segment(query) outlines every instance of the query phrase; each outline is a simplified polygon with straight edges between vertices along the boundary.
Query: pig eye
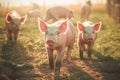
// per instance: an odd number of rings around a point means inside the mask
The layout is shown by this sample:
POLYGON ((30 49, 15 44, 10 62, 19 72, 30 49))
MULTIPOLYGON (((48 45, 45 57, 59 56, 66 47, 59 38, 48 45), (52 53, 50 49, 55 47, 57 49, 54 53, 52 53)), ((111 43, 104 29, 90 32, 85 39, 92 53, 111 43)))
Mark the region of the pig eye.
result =
POLYGON ((16 24, 12 21, 11 22, 12 24, 16 24))
POLYGON ((61 34, 59 33, 61 32, 57 32, 57 35, 61 34))
POLYGON ((60 32, 57 32, 57 35, 60 36, 60 32))
POLYGON ((46 34, 48 34, 48 31, 46 31, 46 34))
POLYGON ((87 33, 85 30, 84 33, 87 33))

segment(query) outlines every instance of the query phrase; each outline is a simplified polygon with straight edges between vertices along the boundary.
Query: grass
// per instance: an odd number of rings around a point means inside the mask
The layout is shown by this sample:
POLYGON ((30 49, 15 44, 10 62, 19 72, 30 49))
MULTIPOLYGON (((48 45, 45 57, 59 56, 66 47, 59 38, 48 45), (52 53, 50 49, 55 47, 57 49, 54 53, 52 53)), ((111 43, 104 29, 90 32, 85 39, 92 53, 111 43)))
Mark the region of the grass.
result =
MULTIPOLYGON (((91 19, 91 21, 96 22, 102 21, 102 27, 101 31, 100 31, 96 42, 94 48, 94 50, 96 50, 102 54, 105 55, 110 56, 115 59, 119 59, 120 54, 119 49, 120 51, 119 47, 120 49, 120 42, 119 44, 120 40, 120 34, 118 34, 120 31, 119 29, 120 25, 115 23, 106 13, 93 12, 95 13, 92 13, 90 17, 91 19)), ((18 43, 19 42, 26 48, 30 48, 35 49, 32 51, 36 52, 39 47, 44 47, 44 36, 39 32, 37 24, 37 21, 32 22, 32 23, 28 21, 26 23, 21 26, 21 29, 20 34, 18 39, 18 43)), ((75 18, 73 22, 73 23, 75 26, 76 29, 76 22, 79 21, 80 21, 79 14, 76 13, 75 18)), ((72 52, 76 54, 72 54, 73 56, 78 57, 75 55, 78 55, 77 43, 76 42, 73 50, 74 51, 72 52)), ((1 24, 0 22, 0 27, 3 28, 4 24, 4 19, 5 21, 4 17, 1 17, 0 20, 1 24)), ((4 35, 3 33, 4 38, 6 37, 5 33, 4 35)), ((2 42, 0 43, 6 43, 4 42, 6 41, 2 42)))
MULTIPOLYGON (((0 58, 0 62, 5 61, 10 61, 19 64, 21 63, 28 64, 34 61, 35 60, 39 65, 48 64, 48 59, 47 54, 45 50, 44 43, 44 35, 40 33, 38 29, 37 20, 32 22, 31 23, 28 19, 27 22, 25 24, 21 25, 21 30, 18 38, 17 43, 16 45, 7 44, 5 38, 6 38, 6 34, 5 32, 0 32, 0 58), (38 60, 36 60, 35 59, 36 56, 38 60)), ((115 61, 113 60, 119 61, 120 59, 120 24, 115 23, 107 14, 106 12, 93 11, 90 16, 90 20, 96 23, 100 21, 102 22, 102 27, 99 33, 98 32, 98 37, 95 43, 93 53, 92 59, 95 61, 115 61)), ((73 13, 75 14, 74 20, 72 20, 76 30, 76 39, 73 50, 72 51, 72 59, 74 60, 78 60, 79 58, 77 43, 77 35, 76 22, 79 21, 81 22, 80 16, 77 12, 73 13)), ((77 77, 79 76, 78 74, 77 70, 75 74, 71 75, 66 74, 62 75, 68 80, 92 80, 87 77, 89 76, 83 75, 83 77, 77 77), (76 74, 76 77, 75 75, 76 74)), ((5 23, 4 25, 5 17, 0 17, 0 30, 1 31, 1 29, 4 29, 5 23)), ((64 61, 66 57, 64 55, 64 61)), ((80 75, 82 75, 81 73, 80 75)), ((86 57, 86 54, 85 55, 86 57)))

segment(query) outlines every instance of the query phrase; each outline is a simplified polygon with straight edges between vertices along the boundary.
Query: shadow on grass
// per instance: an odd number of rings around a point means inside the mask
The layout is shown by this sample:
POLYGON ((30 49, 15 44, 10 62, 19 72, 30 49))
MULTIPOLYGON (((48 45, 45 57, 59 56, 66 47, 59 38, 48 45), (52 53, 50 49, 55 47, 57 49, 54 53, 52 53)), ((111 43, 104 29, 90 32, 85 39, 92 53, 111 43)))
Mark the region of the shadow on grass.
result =
POLYGON ((102 55, 103 54, 97 51, 93 50, 93 54, 96 58, 97 57, 98 60, 91 60, 90 62, 88 61, 83 61, 85 65, 89 67, 89 69, 90 67, 92 71, 93 69, 93 73, 97 74, 96 77, 96 78, 100 78, 100 76, 102 80, 116 80, 120 79, 120 61, 116 61, 115 59, 110 56, 106 56, 102 55))
POLYGON ((68 70, 70 75, 66 77, 66 79, 64 80, 116 80, 120 79, 120 61, 117 61, 113 58, 109 56, 105 56, 101 54, 101 53, 94 50, 93 53, 93 55, 97 57, 98 60, 93 60, 95 59, 90 60, 84 59, 86 60, 80 60, 76 59, 70 66, 66 65, 66 66, 68 70))
POLYGON ((30 57, 26 54, 26 50, 22 44, 18 42, 16 44, 8 43, 4 43, 2 46, 2 58, 3 60, 0 64, 1 64, 0 69, 1 67, 0 73, 3 74, 7 75, 10 79, 11 77, 11 80, 15 80, 19 78, 19 77, 23 75, 20 74, 20 70, 23 70, 29 68, 27 69, 31 68, 27 65, 29 61, 30 57))
MULTIPOLYGON (((82 66, 80 61, 78 60, 77 60, 70 63, 65 62, 67 61, 63 61, 60 71, 60 78, 57 80, 94 80, 94 78, 92 77, 81 68, 84 68, 84 66, 82 66)), ((49 65, 50 64, 42 64, 39 66, 39 70, 43 75, 45 77, 41 77, 46 80, 48 80, 46 79, 53 80, 54 76, 54 71, 50 70, 49 65)))
POLYGON ((17 62, 17 59, 21 59, 21 57, 26 58, 27 57, 24 46, 20 43, 18 41, 16 44, 12 43, 6 43, 2 45, 2 55, 3 59, 15 62, 17 62))
POLYGON ((84 64, 81 63, 81 61, 77 61, 79 60, 75 61, 70 65, 71 66, 67 65, 67 69, 69 72, 69 74, 63 74, 64 76, 64 80, 94 80, 94 78, 89 74, 85 71, 84 72, 84 68, 86 68, 84 64))
POLYGON ((93 50, 92 54, 93 52, 92 56, 93 55, 96 57, 98 57, 96 58, 100 61, 108 61, 106 60, 111 61, 115 61, 115 59, 110 56, 101 55, 103 54, 97 51, 93 50))
MULTIPOLYGON (((116 80, 120 79, 120 61, 116 61, 116 60, 109 56, 105 56, 101 54, 101 53, 94 50, 93 53, 93 55, 97 57, 99 59, 95 60, 97 59, 88 60, 86 59, 84 60, 76 59, 72 62, 70 64, 68 63, 64 60, 61 67, 60 76, 61 79, 59 80, 116 80)), ((54 71, 51 71, 48 64, 44 64, 40 65, 39 69, 41 73, 43 73, 45 79, 53 80, 53 76, 52 72, 54 71), (50 76, 47 76, 48 75, 50 76)))

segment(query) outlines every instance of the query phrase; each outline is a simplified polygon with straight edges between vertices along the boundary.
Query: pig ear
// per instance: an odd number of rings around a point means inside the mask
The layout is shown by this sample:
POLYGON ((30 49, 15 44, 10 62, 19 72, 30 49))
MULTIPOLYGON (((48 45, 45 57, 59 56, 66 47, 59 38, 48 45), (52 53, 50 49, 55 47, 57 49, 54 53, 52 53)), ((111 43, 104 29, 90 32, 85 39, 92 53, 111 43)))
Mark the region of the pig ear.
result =
POLYGON ((24 24, 27 18, 27 15, 26 15, 24 16, 23 16, 20 18, 21 24, 24 24))
POLYGON ((84 28, 83 24, 82 24, 78 22, 77 23, 77 29, 81 32, 82 32, 84 28))
POLYGON ((38 19, 38 26, 41 33, 42 31, 42 33, 46 31, 47 28, 46 23, 39 18, 38 19))
POLYGON ((61 33, 65 33, 67 30, 67 23, 68 19, 60 25, 60 30, 63 32, 61 33))
POLYGON ((8 13, 6 17, 6 22, 9 23, 11 23, 9 22, 13 19, 12 18, 8 13))
POLYGON ((95 32, 99 32, 101 28, 101 24, 102 24, 100 21, 98 24, 97 22, 94 26, 94 28, 95 32))

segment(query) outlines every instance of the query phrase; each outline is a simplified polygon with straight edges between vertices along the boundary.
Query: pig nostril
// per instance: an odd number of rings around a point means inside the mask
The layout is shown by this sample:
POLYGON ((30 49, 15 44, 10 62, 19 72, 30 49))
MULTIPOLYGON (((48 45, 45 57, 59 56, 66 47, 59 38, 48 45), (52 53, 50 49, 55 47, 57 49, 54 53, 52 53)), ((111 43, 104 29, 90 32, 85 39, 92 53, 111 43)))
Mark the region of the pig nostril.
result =
POLYGON ((55 41, 53 40, 49 40, 48 39, 47 44, 54 44, 55 41))
POLYGON ((89 38, 88 41, 93 41, 93 39, 91 38, 89 38))

